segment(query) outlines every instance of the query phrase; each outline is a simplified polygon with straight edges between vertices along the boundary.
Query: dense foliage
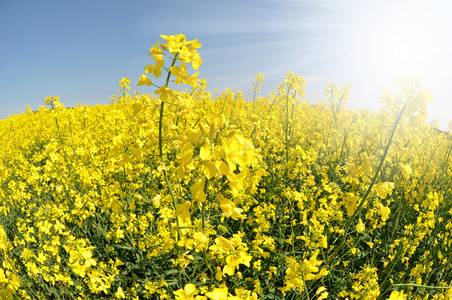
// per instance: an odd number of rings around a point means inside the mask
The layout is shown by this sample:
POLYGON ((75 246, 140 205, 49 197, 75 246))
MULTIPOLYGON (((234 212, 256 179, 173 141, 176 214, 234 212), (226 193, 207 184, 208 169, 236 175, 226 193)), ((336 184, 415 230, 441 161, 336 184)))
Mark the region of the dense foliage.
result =
MULTIPOLYGON (((258 96, 264 76, 258 75, 248 102, 240 92, 226 91, 215 96, 206 91, 206 83, 195 74, 189 75, 187 68, 198 69, 202 62, 196 50, 201 46, 197 41, 187 41, 183 35, 162 36, 164 42, 151 48, 153 63, 144 69, 158 80, 163 73, 166 80, 155 92, 157 97, 139 93, 129 94, 130 79, 120 81, 121 92, 109 105, 65 107, 53 96, 46 99, 46 107, 0 120, 0 299, 217 299, 452 299, 452 190, 451 135, 425 123, 426 104, 432 98, 415 77, 407 77, 397 82, 395 91, 382 93, 382 108, 379 112, 346 110, 344 106, 351 90, 331 84, 326 89, 327 102, 313 106, 303 101, 305 80, 290 73, 277 90, 266 97, 258 96), (177 84, 189 84, 189 90, 176 91, 173 81, 177 84)), ((147 76, 142 75, 138 85, 155 85, 147 76)))

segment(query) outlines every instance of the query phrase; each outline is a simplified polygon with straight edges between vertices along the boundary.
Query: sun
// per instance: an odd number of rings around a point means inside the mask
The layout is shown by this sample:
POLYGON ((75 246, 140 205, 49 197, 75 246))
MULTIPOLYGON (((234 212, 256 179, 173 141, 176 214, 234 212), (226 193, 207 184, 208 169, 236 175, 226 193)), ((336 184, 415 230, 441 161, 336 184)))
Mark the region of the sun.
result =
POLYGON ((377 43, 376 49, 379 51, 378 58, 382 68, 392 73, 396 74, 412 72, 419 72, 422 66, 428 58, 429 46, 426 36, 419 34, 418 29, 412 28, 402 28, 395 26, 393 26, 375 34, 375 39, 377 43))
POLYGON ((381 13, 368 23, 366 34, 362 42, 364 46, 368 59, 372 62, 373 68, 380 75, 384 75, 394 77, 406 75, 408 73, 423 73, 433 65, 441 62, 436 61, 438 57, 437 51, 441 44, 442 40, 448 35, 446 31, 450 30, 441 24, 440 19, 433 13, 424 9, 416 9, 408 7, 395 7, 391 10, 381 13))

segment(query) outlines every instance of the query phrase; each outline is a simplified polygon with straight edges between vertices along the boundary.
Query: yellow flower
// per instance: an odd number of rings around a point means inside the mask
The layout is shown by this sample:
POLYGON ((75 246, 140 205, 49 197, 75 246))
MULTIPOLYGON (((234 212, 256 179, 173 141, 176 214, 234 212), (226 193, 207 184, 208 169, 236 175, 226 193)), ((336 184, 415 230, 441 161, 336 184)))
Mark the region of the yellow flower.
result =
POLYGON ((119 81, 119 86, 122 88, 124 88, 128 90, 130 90, 130 85, 129 87, 130 82, 131 82, 129 78, 122 78, 120 82, 119 81))
POLYGON ((153 92, 158 95, 159 95, 159 99, 164 102, 165 102, 169 101, 167 100, 173 97, 175 92, 171 89, 165 86, 163 86, 161 87, 155 91, 153 92))
POLYGON ((246 217, 241 214, 243 211, 243 209, 237 208, 235 204, 230 200, 226 199, 222 194, 216 194, 217 198, 220 203, 220 206, 223 211, 223 214, 235 220, 239 218, 245 219, 244 218, 246 217))
POLYGON ((402 292, 404 291, 393 291, 391 294, 389 299, 387 300, 406 300, 407 296, 407 295, 402 292))
POLYGON ((115 297, 119 299, 123 299, 126 298, 126 297, 121 286, 120 286, 115 294, 115 297))
POLYGON ((222 288, 214 288, 214 290, 205 294, 207 297, 213 300, 229 300, 232 298, 228 297, 228 288, 226 287, 222 288))
POLYGON ((153 59, 157 62, 163 60, 163 52, 159 47, 159 42, 158 40, 155 46, 150 48, 151 53, 148 56, 148 57, 152 55, 153 55, 153 59))
POLYGON ((398 165, 402 172, 402 176, 403 175, 405 179, 408 179, 410 176, 412 172, 412 169, 410 165, 399 163, 399 165, 398 165))
POLYGON ((164 65, 164 60, 160 60, 156 62, 155 65, 149 65, 144 68, 145 72, 148 74, 149 74, 153 73, 154 77, 158 78, 162 75, 161 70, 164 65))
POLYGON ((176 296, 175 300, 190 300, 195 299, 194 296, 198 294, 198 290, 197 290, 195 285, 191 283, 185 285, 183 290, 181 289, 174 291, 174 293, 176 296))
POLYGON ((51 101, 52 101, 52 97, 49 96, 45 98, 45 103, 46 105, 50 105, 51 101))
POLYGON ((219 281, 221 281, 223 277, 224 276, 222 271, 220 267, 218 266, 217 265, 216 270, 215 279, 219 281))
POLYGON ((387 207, 383 206, 380 202, 379 204, 380 212, 382 221, 385 222, 388 218, 389 215, 391 211, 389 207, 387 207))
POLYGON ((360 217, 356 226, 357 232, 360 233, 364 232, 365 228, 365 224, 363 223, 361 218, 360 217))
POLYGON ((375 190, 376 190, 379 197, 383 199, 385 199, 389 193, 389 195, 391 195, 394 188, 394 183, 390 182, 380 182, 375 185, 375 190))
POLYGON ((203 179, 199 179, 195 181, 195 182, 190 188, 190 190, 193 196, 194 201, 205 202, 206 200, 206 196, 204 190, 204 186, 205 184, 203 179))
POLYGON ((151 80, 145 75, 141 75, 139 78, 139 82, 137 84, 138 86, 145 85, 149 86, 153 84, 151 80))
POLYGON ((200 232, 197 232, 193 234, 193 238, 198 245, 197 248, 197 250, 201 250, 201 251, 207 248, 209 243, 209 239, 208 238, 204 233, 200 232))
POLYGON ((321 287, 317 289, 316 294, 320 296, 316 299, 318 300, 322 300, 327 298, 329 294, 326 290, 327 289, 323 286, 321 286, 321 287))
POLYGON ((358 205, 358 203, 359 197, 355 195, 352 193, 347 193, 346 202, 345 201, 345 206, 347 210, 347 214, 350 216, 352 216, 354 212, 358 205))

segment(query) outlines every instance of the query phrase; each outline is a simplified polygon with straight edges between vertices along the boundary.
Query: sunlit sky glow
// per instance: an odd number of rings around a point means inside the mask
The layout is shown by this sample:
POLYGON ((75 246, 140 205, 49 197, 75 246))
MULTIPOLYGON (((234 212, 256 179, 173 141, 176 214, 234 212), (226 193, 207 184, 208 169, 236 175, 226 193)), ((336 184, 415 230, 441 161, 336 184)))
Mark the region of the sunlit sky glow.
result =
MULTIPOLYGON (((33 110, 44 104, 45 96, 57 95, 64 105, 109 103, 111 95, 117 94, 119 79, 128 76, 135 85, 145 66, 153 62, 146 56, 161 34, 185 34, 189 40, 197 38, 202 45, 199 51, 204 62, 200 69, 200 76, 206 79, 212 92, 214 88, 240 90, 250 96, 250 86, 259 72, 265 76, 261 95, 266 95, 277 88, 289 70, 307 79, 306 102, 317 103, 325 101, 324 90, 330 80, 341 86, 349 83, 353 88, 347 107, 351 109, 380 109, 379 92, 387 86, 392 87, 395 78, 412 71, 420 73, 426 87, 431 89, 435 102, 429 105, 430 118, 437 120, 442 130, 447 130, 452 116, 452 95, 450 90, 452 75, 452 1, 443 0, 431 1, 357 1, 237 0, 220 1, 204 0, 131 1, 23 1, 0 1, 0 118, 5 118, 14 112, 24 111, 27 103, 33 110)), ((134 87, 135 91, 150 92, 148 88, 134 87)))

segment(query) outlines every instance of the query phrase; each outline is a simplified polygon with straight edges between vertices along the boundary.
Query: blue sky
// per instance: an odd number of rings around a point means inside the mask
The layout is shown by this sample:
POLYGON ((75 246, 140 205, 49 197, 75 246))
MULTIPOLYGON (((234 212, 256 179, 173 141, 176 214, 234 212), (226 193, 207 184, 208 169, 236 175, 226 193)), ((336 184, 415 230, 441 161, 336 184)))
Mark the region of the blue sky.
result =
POLYGON ((146 56, 161 34, 185 34, 189 40, 197 38, 202 45, 199 51, 203 61, 199 76, 206 79, 212 92, 214 88, 240 90, 248 95, 255 76, 261 72, 265 77, 261 95, 266 95, 277 88, 289 70, 307 79, 306 101, 317 103, 325 100, 324 90, 330 80, 339 85, 351 84, 353 90, 347 107, 353 109, 380 109, 379 91, 393 84, 395 77, 409 71, 420 72, 426 87, 431 89, 435 102, 428 106, 430 117, 437 120, 442 129, 446 129, 452 117, 452 95, 450 91, 452 75, 452 22, 448 19, 452 12, 452 1, 351 1, 320 0, 316 1, 277 0, 204 0, 126 1, 70 0, 10 1, 0 0, 0 119, 25 110, 26 104, 36 110, 48 95, 58 96, 64 105, 109 103, 111 95, 117 94, 119 79, 129 77, 135 90, 150 92, 149 88, 135 86, 145 66, 153 62, 146 56))

